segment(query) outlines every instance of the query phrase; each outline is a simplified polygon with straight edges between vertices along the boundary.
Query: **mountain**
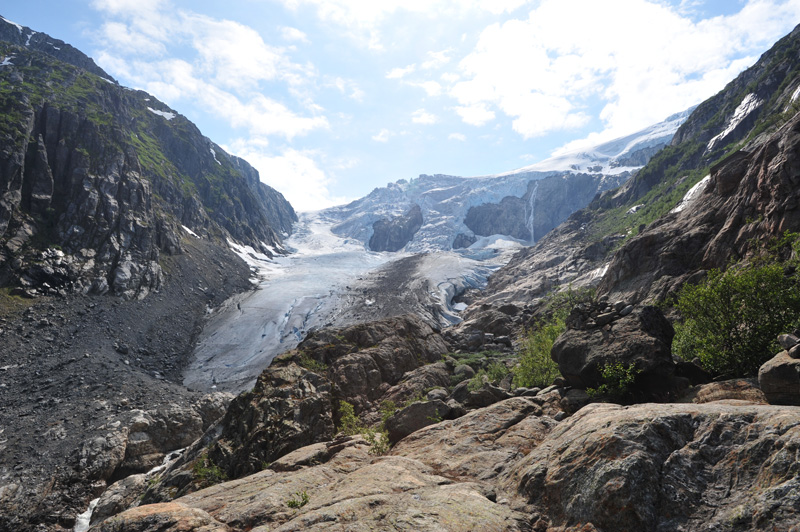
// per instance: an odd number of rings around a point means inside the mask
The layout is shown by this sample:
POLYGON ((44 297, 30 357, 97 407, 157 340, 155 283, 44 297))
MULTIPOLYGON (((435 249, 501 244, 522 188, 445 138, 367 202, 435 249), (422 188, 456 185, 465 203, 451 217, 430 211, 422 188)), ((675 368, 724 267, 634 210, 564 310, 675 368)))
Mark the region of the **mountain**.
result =
POLYGON ((281 246, 298 217, 280 193, 261 183, 258 172, 244 160, 228 154, 177 111, 147 93, 122 87, 82 52, 50 36, 0 18, 0 404, 0 530, 69 530, 97 488, 113 477, 149 470, 169 450, 191 443, 217 418, 230 397, 224 394, 203 395, 178 384, 198 336, 210 314, 233 295, 252 291, 251 269, 231 248, 248 249, 267 258, 286 253, 281 246), (109 469, 94 460, 111 445, 122 460, 109 469), (109 427, 126 426, 122 439, 107 439, 109 427), (159 435, 141 436, 159 426, 159 435))
MULTIPOLYGON (((651 156, 646 134, 550 162, 563 168, 477 178, 430 176, 389 185, 350 205, 307 217, 302 277, 314 277, 314 291, 333 295, 337 278, 347 283, 348 297, 365 303, 342 324, 325 321, 263 371, 252 389, 237 395, 201 394, 180 384, 192 344, 224 300, 232 320, 276 320, 275 327, 254 328, 254 355, 283 327, 297 331, 322 305, 318 294, 281 288, 281 271, 256 299, 228 298, 247 288, 250 270, 229 251, 235 240, 270 252, 281 244, 277 221, 269 228, 252 227, 230 193, 253 191, 232 175, 230 188, 214 189, 206 166, 178 181, 190 163, 175 146, 195 145, 198 160, 225 168, 229 159, 181 124, 178 113, 145 96, 21 47, 4 48, 1 91, 15 83, 17 92, 3 100, 5 168, 17 169, 8 187, 8 231, 25 242, 2 240, 21 282, 84 259, 60 224, 93 198, 105 209, 77 227, 110 235, 97 249, 128 245, 133 264, 143 249, 156 249, 161 281, 156 290, 101 294, 78 281, 32 299, 0 292, 0 530, 142 530, 421 530, 794 530, 798 514, 800 419, 797 407, 774 401, 754 378, 716 381, 701 367, 671 355, 674 315, 650 304, 664 301, 681 285, 753 252, 758 243, 799 228, 800 29, 795 30, 725 88, 693 111, 666 147, 651 156), (421 315, 393 315, 404 300, 440 292, 449 305, 456 286, 441 279, 460 275, 458 261, 435 264, 437 257, 466 258, 449 250, 457 243, 477 249, 501 238, 534 242, 492 275, 488 287, 461 294, 458 325, 445 328, 421 315), (595 197, 550 232, 539 234, 558 216, 541 214, 569 186, 590 183, 595 197), (57 193, 74 159, 78 175, 99 186, 65 209, 57 193), (610 376, 562 364, 565 357, 636 361, 610 376), (57 136, 50 133, 48 105, 37 106, 45 89, 28 78, 60 86, 57 136), (146 246, 135 238, 160 223, 153 239, 175 230, 175 246, 146 246), (543 322, 557 310, 569 313, 552 350, 539 345, 558 320, 543 322), (539 381, 522 387, 513 372, 535 354, 539 381), (341 256, 339 278, 319 267, 332 247, 341 256), (632 176, 610 175, 641 156, 651 160, 632 176), (299 312, 291 315, 269 298, 278 290, 299 312), (633 376, 628 395, 605 392, 633 376), (609 177, 621 177, 621 186, 596 192, 609 177), (69 115, 82 116, 84 129, 71 129, 69 115), (594 297, 564 289, 595 286, 594 297), (196 218, 181 208, 182 200, 200 209, 196 218), (109 217, 131 227, 107 231, 109 217), (394 256, 410 249, 447 251, 394 256), (352 276, 352 262, 363 262, 364 271, 352 276), (334 237, 326 230, 333 222, 344 237, 334 237), (584 377, 604 384, 591 391, 584 377), (555 373, 543 363, 556 359, 555 373)), ((788 392, 797 396, 798 336, 780 336, 788 392)), ((239 338, 216 330, 208 336, 228 354, 239 338)), ((98 251, 83 270, 117 272, 121 262, 106 265, 98 251)), ((219 366, 232 373, 253 361, 230 358, 219 366)), ((272 269, 292 262, 290 256, 260 260, 272 269)), ((281 213, 278 204, 258 215, 273 221, 281 213)))
MULTIPOLYGON (((697 107, 665 148, 624 185, 601 194, 493 275, 487 288, 468 295, 467 321, 439 333, 413 315, 317 331, 262 373, 252 391, 238 396, 220 422, 147 487, 111 489, 108 504, 121 494, 143 502, 97 524, 97 531, 146 528, 150 522, 190 523, 194 530, 269 526, 284 530, 370 529, 547 531, 630 530, 796 530, 800 483, 795 455, 800 444, 798 407, 772 401, 755 378, 714 381, 700 367, 672 356, 673 326, 656 305, 683 283, 749 254, 769 238, 800 229, 800 116, 795 102, 800 91, 800 27, 714 97, 697 107), (644 372, 648 361, 665 373, 649 374, 647 396, 624 397, 579 385, 558 358, 569 352, 577 360, 601 350, 608 361, 619 361, 622 351, 640 358, 625 371, 644 372), (510 334, 520 334, 520 350, 558 359, 559 377, 543 376, 543 389, 520 387, 507 371, 521 361, 507 346, 510 334), (543 337, 521 335, 527 326, 548 335, 552 323, 541 327, 548 306, 562 302, 569 314, 552 350, 537 348, 543 337), (592 285, 598 294, 573 305, 574 292, 553 297, 555 292, 592 285)), ((375 228, 392 238, 374 240, 398 247, 426 213, 425 204, 402 205, 375 228)), ((798 402, 798 336, 780 336, 787 388, 798 402)), ((375 191, 372 206, 404 201, 413 181, 375 191)), ((437 177, 439 186, 417 185, 448 199, 459 178, 437 177)), ((622 377, 603 376, 603 387, 622 386, 622 377)), ((342 227, 369 236, 369 222, 342 227)), ((357 213, 366 200, 338 212, 357 213)), ((426 225, 425 221, 405 246, 406 251, 426 225)), ((790 267, 777 275, 797 275, 790 267)))
POLYGON ((468 178, 445 175, 423 175, 409 181, 402 180, 374 190, 368 195, 347 205, 326 209, 322 215, 333 221, 335 234, 363 241, 370 250, 418 252, 467 248, 483 237, 504 236, 527 244, 536 242, 575 211, 586 206, 598 193, 617 187, 626 181, 660 149, 668 144, 677 129, 690 114, 686 111, 636 133, 591 148, 551 158, 536 164, 503 174, 468 178))
POLYGON ((519 252, 507 265, 493 276, 486 291, 474 297, 484 303, 525 305, 559 286, 599 285, 605 293, 641 300, 661 300, 696 272, 725 265, 729 260, 745 257, 752 243, 786 231, 800 230, 793 215, 794 187, 784 182, 794 170, 783 161, 792 161, 792 123, 800 106, 800 28, 796 28, 717 94, 697 107, 674 135, 673 141, 623 186, 600 195, 532 247, 519 252))
POLYGON ((46 35, 2 20, 0 34, 14 40, 0 42, 0 107, 3 111, 0 127, 0 284, 16 284, 33 293, 46 283, 50 290, 110 292, 130 298, 143 296, 159 287, 163 277, 158 255, 181 253, 181 240, 191 233, 212 237, 224 244, 227 238, 272 256, 297 217, 281 194, 260 182, 257 171, 244 161, 229 154, 199 132, 190 121, 149 94, 121 87, 83 54, 46 35))

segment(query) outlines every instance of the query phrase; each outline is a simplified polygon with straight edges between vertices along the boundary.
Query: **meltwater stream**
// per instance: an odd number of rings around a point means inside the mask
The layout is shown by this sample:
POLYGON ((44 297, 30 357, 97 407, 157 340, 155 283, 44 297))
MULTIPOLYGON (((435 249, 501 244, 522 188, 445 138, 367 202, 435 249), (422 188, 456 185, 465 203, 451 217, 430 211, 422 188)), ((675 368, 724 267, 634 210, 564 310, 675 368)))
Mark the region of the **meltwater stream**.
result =
MULTIPOLYGON (((359 240, 338 237, 331 232, 332 222, 319 213, 302 213, 292 236, 283 243, 291 254, 270 259, 239 247, 239 253, 257 268, 258 287, 254 292, 231 298, 209 321, 199 339, 192 361, 184 374, 184 385, 197 391, 224 390, 238 393, 252 386, 257 377, 275 356, 296 346, 311 329, 331 325, 340 326, 353 315, 347 312, 361 305, 380 305, 380 301, 360 300, 367 277, 389 263, 409 257, 409 253, 370 252, 359 240)), ((491 247, 456 253, 449 251, 427 253, 420 263, 421 271, 416 272, 432 301, 443 308, 443 314, 452 323, 459 309, 450 307, 452 296, 458 291, 484 283, 490 272, 505 263, 519 244, 514 242, 498 242, 494 239, 482 239, 491 247)))

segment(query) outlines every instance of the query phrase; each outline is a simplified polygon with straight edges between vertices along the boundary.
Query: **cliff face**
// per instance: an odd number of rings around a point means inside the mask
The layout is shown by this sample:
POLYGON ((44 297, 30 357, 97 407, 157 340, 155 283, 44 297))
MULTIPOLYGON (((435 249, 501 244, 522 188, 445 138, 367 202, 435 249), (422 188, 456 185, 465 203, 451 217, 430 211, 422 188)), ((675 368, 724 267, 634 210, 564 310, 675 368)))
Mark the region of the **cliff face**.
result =
POLYGON ((507 196, 498 203, 487 203, 470 208, 463 222, 475 235, 484 236, 499 234, 508 235, 527 242, 535 242, 564 221, 574 212, 586 206, 598 193, 618 186, 627 181, 629 174, 607 175, 578 173, 547 177, 536 181, 529 182, 527 190, 522 197, 507 196))
POLYGON ((680 210, 663 217, 626 243, 612 258, 599 289, 605 293, 623 294, 633 300, 654 299, 659 301, 699 271, 726 267, 731 260, 739 260, 753 250, 753 244, 789 231, 797 232, 800 228, 800 166, 800 115, 797 115, 768 141, 750 153, 737 152, 712 169, 708 178, 699 183, 695 194, 680 206, 680 210))
MULTIPOLYGON (((297 216, 281 194, 259 182, 258 173, 243 160, 231 156, 201 134, 191 122, 146 93, 120 87, 81 53, 57 45, 59 56, 49 54, 51 38, 37 32, 26 47, 0 41, 0 110, 0 284, 18 284, 29 291, 46 283, 51 290, 110 292, 128 297, 141 297, 159 286, 163 274, 158 263, 160 253, 180 253, 186 226, 197 235, 221 240, 232 239, 271 255, 297 216)), ((0 20, 1 36, 25 36, 26 32, 0 20)))
POLYGON ((401 216, 394 217, 390 219, 383 218, 377 221, 373 224, 373 234, 369 241, 369 249, 376 251, 389 251, 393 252, 398 251, 411 241, 416 233, 421 227, 423 223, 423 219, 422 212, 419 206, 415 204, 408 212, 401 216))

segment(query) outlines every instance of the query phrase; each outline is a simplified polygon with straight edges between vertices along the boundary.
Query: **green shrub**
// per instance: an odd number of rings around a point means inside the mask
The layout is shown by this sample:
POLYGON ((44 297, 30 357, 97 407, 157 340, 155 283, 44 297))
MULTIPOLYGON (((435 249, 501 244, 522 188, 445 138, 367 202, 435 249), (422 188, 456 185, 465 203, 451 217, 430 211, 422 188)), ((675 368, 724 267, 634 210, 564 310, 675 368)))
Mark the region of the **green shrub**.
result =
POLYGON ((310 498, 306 490, 298 491, 290 498, 286 501, 286 505, 291 508, 296 509, 302 508, 304 506, 309 502, 310 498))
POLYGON ((397 412, 398 408, 395 402, 390 400, 386 400, 381 402, 379 409, 379 412, 381 416, 381 426, 384 426, 386 422, 393 414, 397 412))
POLYGON ((631 389, 635 382, 637 375, 642 371, 632 364, 627 366, 621 362, 617 361, 607 363, 600 367, 600 372, 604 383, 597 388, 587 388, 587 394, 592 398, 602 397, 613 402, 624 402, 630 398, 632 390, 631 389))
POLYGON ((192 470, 195 476, 203 486, 208 486, 226 481, 228 479, 227 475, 223 469, 212 461, 207 452, 204 452, 197 460, 194 464, 192 470))
POLYGON ((365 429, 363 435, 370 447, 369 452, 371 454, 380 456, 386 454, 390 449, 388 435, 388 431, 382 426, 380 430, 372 429, 365 429))
POLYGON ((305 368, 312 372, 319 373, 323 375, 327 372, 328 367, 325 363, 318 361, 313 358, 306 352, 301 352, 298 362, 300 366, 305 368))
POLYGON ((757 375, 759 367, 779 350, 776 340, 778 335, 794 328, 800 317, 800 292, 796 275, 785 273, 784 264, 760 260, 756 265, 733 265, 725 271, 712 270, 704 281, 696 285, 686 285, 678 292, 676 306, 684 321, 677 325, 672 350, 687 361, 698 357, 705 369, 716 375, 731 377, 745 377, 757 375))
POLYGON ((347 436, 351 436, 359 434, 363 431, 363 427, 359 418, 355 415, 353 405, 346 401, 339 401, 339 408, 340 418, 338 430, 339 433, 347 436))
POLYGON ((551 359, 550 354, 553 344, 558 337, 566 328, 563 316, 555 316, 546 322, 540 322, 536 328, 528 331, 525 336, 522 343, 522 350, 518 364, 513 368, 513 383, 515 387, 545 387, 550 385, 560 374, 557 364, 551 359))
POLYGON ((481 369, 470 379, 467 385, 467 388, 470 392, 479 390, 483 387, 484 381, 483 377, 487 375, 486 370, 481 369))
POLYGON ((385 454, 389 449, 388 433, 385 427, 386 420, 394 414, 397 410, 396 404, 392 401, 385 401, 381 403, 379 410, 381 417, 381 422, 378 428, 374 428, 366 427, 355 414, 353 405, 346 401, 339 401, 339 407, 340 419, 338 433, 347 436, 362 435, 370 447, 369 454, 380 455, 385 454))
POLYGON ((506 376, 510 371, 506 365, 502 362, 494 362, 489 365, 486 371, 486 373, 490 381, 494 384, 499 384, 506 376))

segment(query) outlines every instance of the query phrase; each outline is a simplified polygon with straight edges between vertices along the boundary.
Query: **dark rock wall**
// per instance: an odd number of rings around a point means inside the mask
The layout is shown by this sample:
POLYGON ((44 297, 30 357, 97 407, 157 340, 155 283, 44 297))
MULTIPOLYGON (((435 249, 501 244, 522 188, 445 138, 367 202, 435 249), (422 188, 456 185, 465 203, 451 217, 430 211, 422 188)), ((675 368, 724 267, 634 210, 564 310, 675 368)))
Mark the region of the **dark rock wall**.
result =
POLYGON ((382 219, 373 223, 373 234, 369 242, 369 248, 373 251, 388 251, 393 252, 401 250, 407 243, 411 241, 416 233, 421 227, 423 223, 423 219, 420 206, 415 204, 409 211, 402 216, 395 217, 391 219, 382 219))
POLYGON ((505 234, 524 241, 536 241, 564 221, 574 212, 586 206, 598 193, 620 185, 628 179, 630 174, 626 172, 615 176, 605 176, 597 174, 566 174, 529 182, 527 193, 521 198, 508 196, 502 199, 500 203, 484 204, 470 208, 464 220, 464 224, 477 235, 486 236, 497 234, 505 234))

